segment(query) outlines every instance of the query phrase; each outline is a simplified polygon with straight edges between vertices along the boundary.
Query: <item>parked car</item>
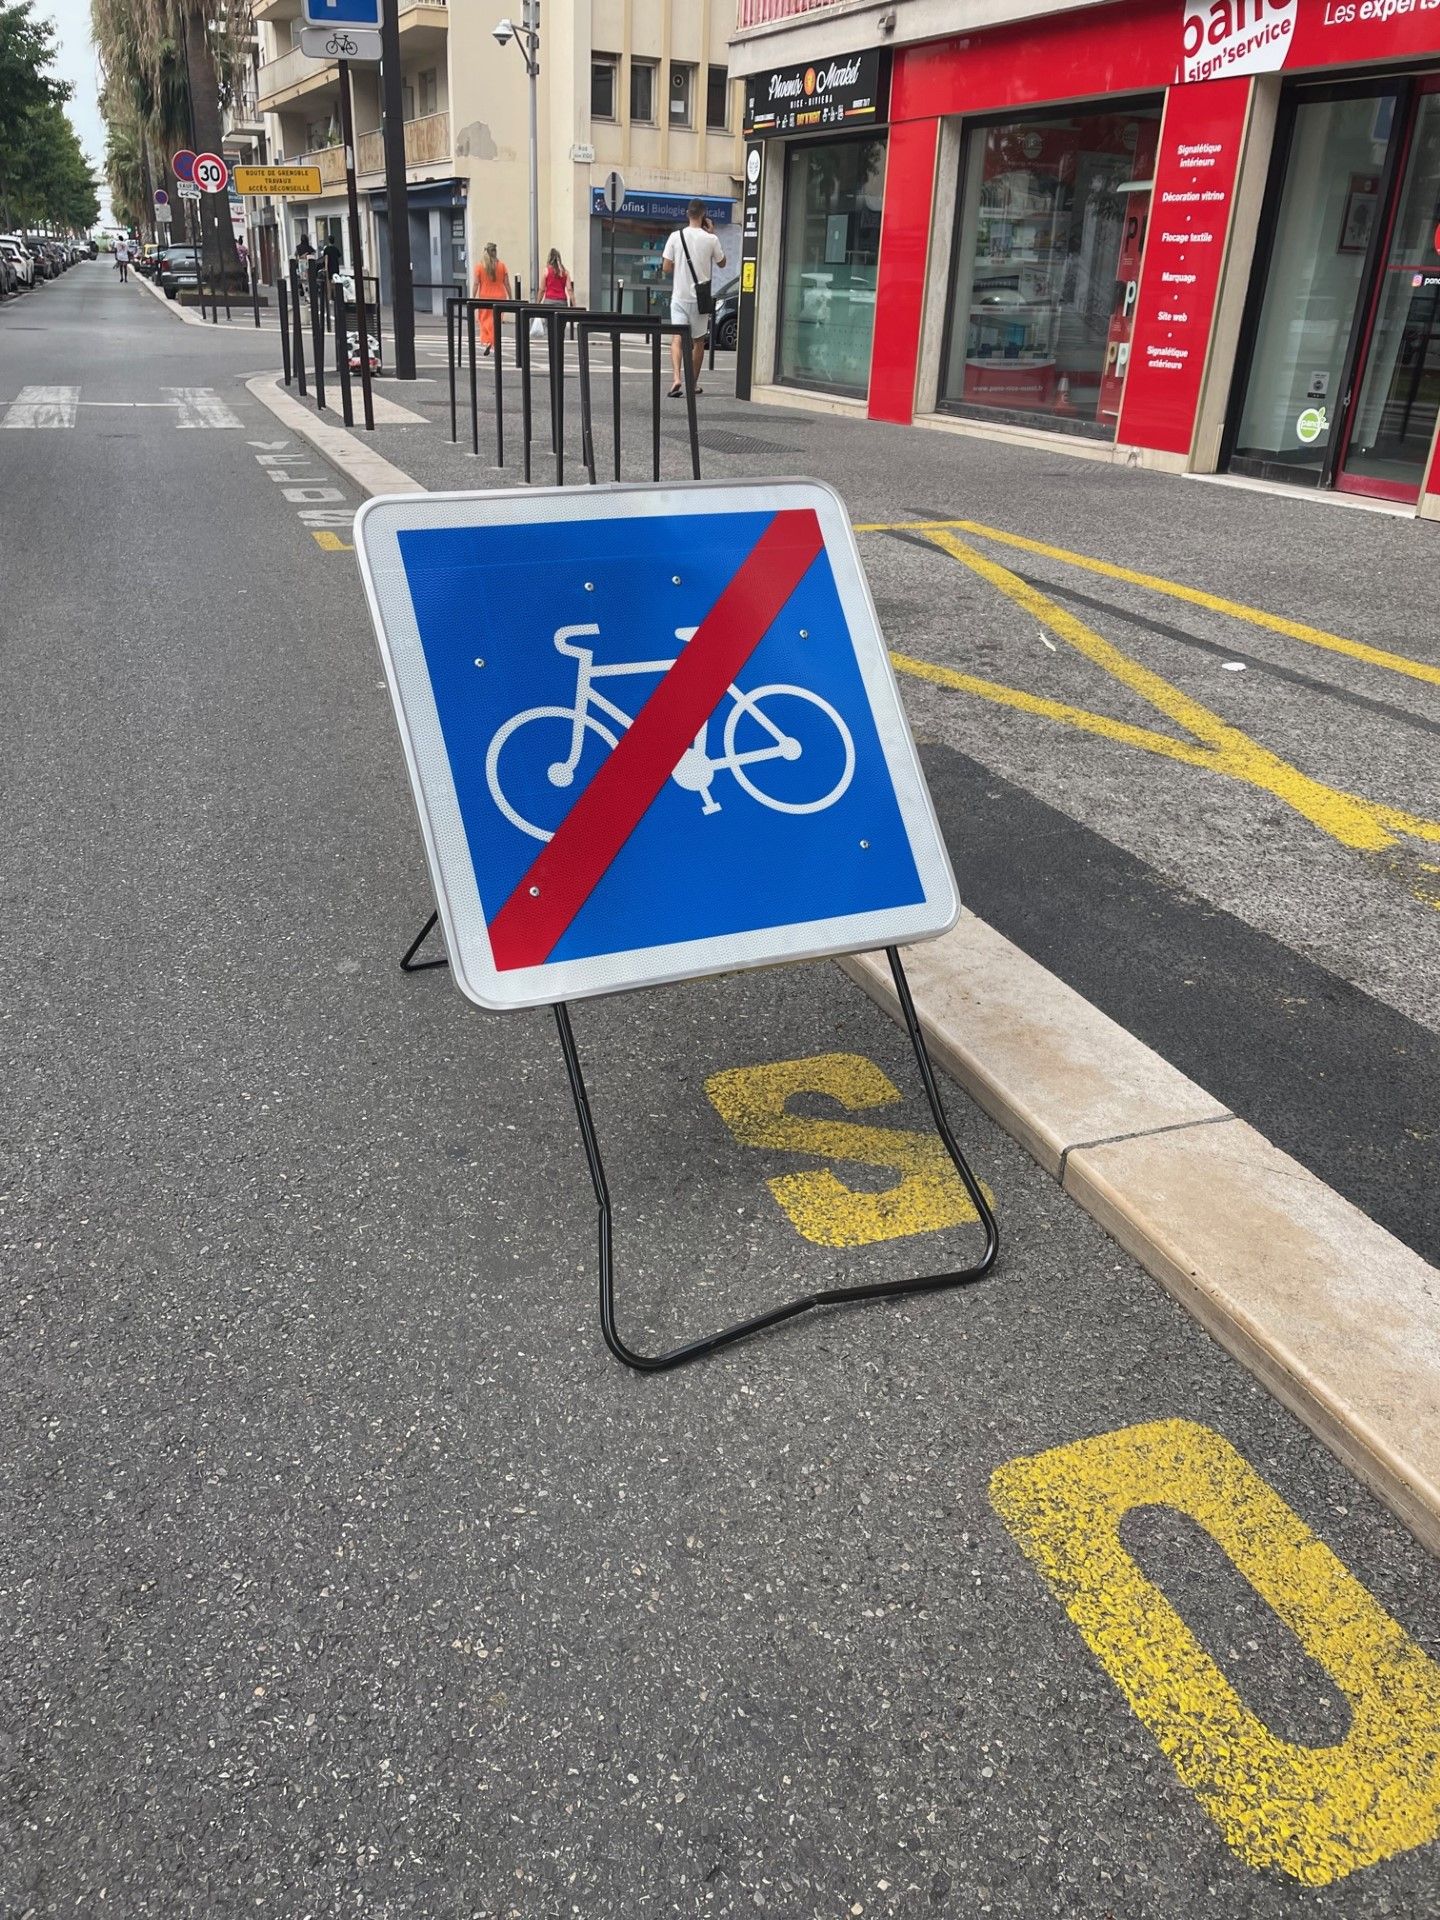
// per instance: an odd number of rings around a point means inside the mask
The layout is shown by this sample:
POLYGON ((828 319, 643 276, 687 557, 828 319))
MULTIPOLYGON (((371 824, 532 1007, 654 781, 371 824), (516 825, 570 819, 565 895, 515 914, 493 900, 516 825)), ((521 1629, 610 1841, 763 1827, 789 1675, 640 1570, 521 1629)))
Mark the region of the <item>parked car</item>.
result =
POLYGON ((160 253, 156 278, 167 298, 174 299, 181 289, 199 290, 199 262, 197 249, 192 246, 166 246, 160 253))
POLYGON ((727 288, 716 297, 713 322, 717 347, 726 350, 735 350, 738 340, 739 280, 731 282, 727 288))
POLYGON ((11 256, 0 248, 0 299, 12 297, 23 290, 17 269, 11 256))
POLYGON ((163 249, 156 244, 146 243, 142 248, 139 256, 134 263, 136 271, 146 278, 154 278, 158 272, 163 249))
POLYGON ((35 264, 32 256, 19 238, 12 235, 0 235, 0 251, 9 263, 16 280, 16 290, 28 289, 35 283, 35 264))

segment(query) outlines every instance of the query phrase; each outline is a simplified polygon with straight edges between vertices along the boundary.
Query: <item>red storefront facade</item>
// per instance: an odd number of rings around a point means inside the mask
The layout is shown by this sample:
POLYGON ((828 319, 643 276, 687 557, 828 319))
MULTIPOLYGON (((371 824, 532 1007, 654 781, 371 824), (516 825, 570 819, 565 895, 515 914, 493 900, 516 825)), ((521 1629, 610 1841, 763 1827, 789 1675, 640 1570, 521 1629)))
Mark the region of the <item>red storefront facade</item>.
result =
POLYGON ((779 305, 772 323, 752 330, 754 384, 827 390, 787 348, 803 305, 817 316, 816 339, 874 311, 867 367, 850 357, 833 386, 834 402, 882 420, 994 429, 1173 471, 1223 472, 1372 496, 1440 515, 1440 0, 1124 0, 893 49, 882 125, 848 137, 870 143, 845 201, 834 199, 841 142, 813 150, 808 172, 810 255, 798 258, 796 198, 805 142, 766 143, 765 216, 755 249, 761 307, 768 273, 779 305), (879 244, 860 247, 868 205, 879 244))

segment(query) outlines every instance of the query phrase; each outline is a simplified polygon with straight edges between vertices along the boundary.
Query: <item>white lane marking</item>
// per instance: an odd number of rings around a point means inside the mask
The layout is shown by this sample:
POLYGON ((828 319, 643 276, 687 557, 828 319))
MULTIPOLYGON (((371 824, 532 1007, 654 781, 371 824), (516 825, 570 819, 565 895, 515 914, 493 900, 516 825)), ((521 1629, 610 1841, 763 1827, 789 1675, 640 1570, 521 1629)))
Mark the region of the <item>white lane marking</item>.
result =
POLYGON ((26 385, 8 408, 1 426, 8 429, 34 428, 39 429, 74 428, 80 390, 78 386, 26 385))
POLYGON ((180 403, 175 401, 144 402, 126 401, 112 401, 80 400, 77 405, 87 407, 124 408, 147 408, 170 409, 177 407, 180 403))
POLYGON ((180 409, 180 418, 176 421, 177 430, 196 428, 239 428, 243 424, 236 415, 211 388, 165 387, 161 389, 180 409))

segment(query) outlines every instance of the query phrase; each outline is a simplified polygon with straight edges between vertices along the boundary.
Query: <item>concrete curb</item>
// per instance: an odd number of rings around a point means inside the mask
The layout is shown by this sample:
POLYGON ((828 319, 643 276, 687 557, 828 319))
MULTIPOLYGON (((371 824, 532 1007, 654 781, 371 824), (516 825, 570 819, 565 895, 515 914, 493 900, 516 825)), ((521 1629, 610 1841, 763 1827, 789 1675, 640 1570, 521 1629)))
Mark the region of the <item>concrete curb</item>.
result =
POLYGON ((199 326, 203 326, 207 324, 196 311, 183 306, 177 301, 171 301, 164 295, 163 291, 145 276, 135 273, 134 280, 159 302, 166 311, 183 323, 199 326))
MULTIPOLYGON (((1155 1279, 1370 1488, 1433 1553, 1440 1549, 1440 1273, 984 922, 966 912, 950 935, 906 952, 906 965, 927 1042, 950 1075, 1155 1279)), ((249 390, 366 494, 427 491, 345 431, 319 422, 264 374, 248 382, 249 390)), ((887 965, 879 955, 842 957, 838 966, 898 1020, 899 1010, 887 965)))
POLYGON ((320 421, 283 389, 281 375, 269 372, 251 377, 246 383, 247 390, 275 415, 287 429, 309 441, 330 465, 368 496, 396 494, 418 494, 429 491, 373 449, 357 441, 349 430, 320 421))
MULTIPOLYGON (((1374 1492, 1433 1553, 1440 1548, 1440 1273, 984 923, 966 913, 950 935, 905 953, 917 1010, 935 1056, 983 1109, 1034 1155, 1088 1213, 1374 1492)), ((884 959, 860 954, 838 964, 897 1020, 900 1013, 884 959)))

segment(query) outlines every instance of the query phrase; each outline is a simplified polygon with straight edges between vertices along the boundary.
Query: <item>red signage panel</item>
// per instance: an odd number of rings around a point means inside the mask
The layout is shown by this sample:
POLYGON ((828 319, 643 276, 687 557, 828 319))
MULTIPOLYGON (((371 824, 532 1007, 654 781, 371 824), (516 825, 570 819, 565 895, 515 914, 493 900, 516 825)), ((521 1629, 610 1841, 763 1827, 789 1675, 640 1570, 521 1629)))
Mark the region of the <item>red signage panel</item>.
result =
POLYGON ((1168 97, 1150 210, 1146 248, 1117 440, 1123 443, 1188 455, 1231 217, 1235 182, 1251 86, 1250 79, 1234 78, 1173 90, 1168 97))

